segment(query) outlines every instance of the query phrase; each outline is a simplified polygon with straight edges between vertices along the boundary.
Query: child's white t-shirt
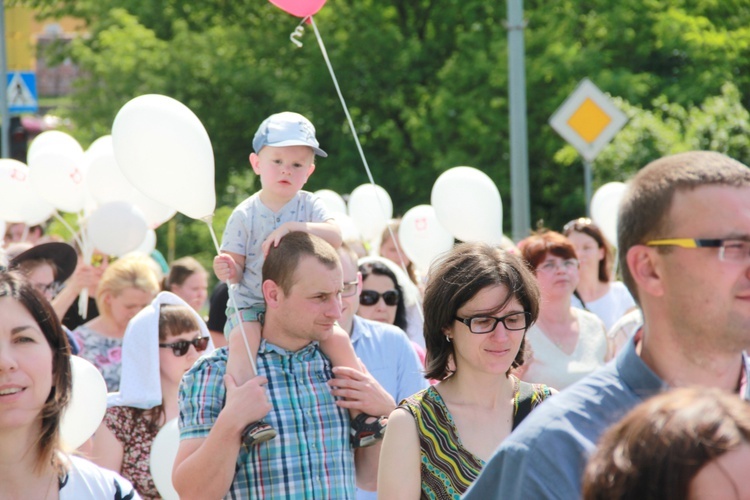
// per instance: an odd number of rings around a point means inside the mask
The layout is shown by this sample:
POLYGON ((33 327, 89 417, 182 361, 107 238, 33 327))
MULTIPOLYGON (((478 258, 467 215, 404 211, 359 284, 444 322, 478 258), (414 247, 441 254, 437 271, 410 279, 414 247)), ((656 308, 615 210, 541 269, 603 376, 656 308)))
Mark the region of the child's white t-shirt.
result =
POLYGON ((324 222, 333 219, 321 198, 307 191, 299 191, 289 202, 277 212, 273 212, 261 202, 258 192, 238 205, 229 218, 222 237, 221 251, 227 251, 245 256, 245 269, 241 280, 236 288, 235 296, 238 308, 246 308, 256 304, 262 304, 264 301, 261 289, 263 257, 262 244, 271 232, 286 222, 324 222))

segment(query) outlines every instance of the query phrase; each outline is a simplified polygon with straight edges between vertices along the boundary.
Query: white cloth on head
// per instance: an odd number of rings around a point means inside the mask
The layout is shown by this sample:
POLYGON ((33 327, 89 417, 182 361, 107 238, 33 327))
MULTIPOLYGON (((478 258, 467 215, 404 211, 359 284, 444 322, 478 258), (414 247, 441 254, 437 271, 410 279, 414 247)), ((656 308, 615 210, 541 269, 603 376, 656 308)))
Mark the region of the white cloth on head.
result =
POLYGON ((195 317, 202 337, 208 337, 209 341, 205 353, 210 353, 214 348, 209 332, 205 323, 195 310, 182 299, 171 292, 160 292, 151 303, 129 321, 123 340, 121 377, 119 391, 108 395, 108 407, 117 406, 128 406, 143 409, 149 409, 162 404, 159 352, 159 327, 160 309, 162 305, 176 305, 185 306, 195 317))

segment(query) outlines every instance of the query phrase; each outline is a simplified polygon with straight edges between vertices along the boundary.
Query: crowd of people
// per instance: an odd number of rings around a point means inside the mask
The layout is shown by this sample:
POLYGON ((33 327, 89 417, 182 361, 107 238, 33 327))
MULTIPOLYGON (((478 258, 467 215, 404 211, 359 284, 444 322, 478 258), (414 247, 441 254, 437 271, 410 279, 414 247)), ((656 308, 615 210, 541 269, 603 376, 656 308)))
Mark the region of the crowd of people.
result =
POLYGON ((166 269, 148 255, 109 256, 96 252, 89 262, 75 246, 45 238, 44 229, 7 225, 0 280, 0 498, 161 498, 149 466, 154 439, 169 421, 178 421, 180 438, 171 481, 181 498, 356 498, 361 499, 626 498, 750 498, 750 487, 743 471, 750 458, 750 357, 750 168, 719 153, 696 151, 664 157, 644 166, 629 183, 619 211, 618 242, 610 242, 589 218, 574 219, 559 231, 541 229, 512 246, 463 241, 435 259, 429 269, 416 269, 399 245, 396 219, 366 256, 361 241, 344 241, 333 216, 319 198, 301 189, 315 170, 315 156, 324 156, 311 123, 302 115, 286 112, 269 116, 257 130, 249 160, 263 187, 234 210, 211 268, 218 283, 209 297, 210 272, 190 255, 176 260, 166 269), (71 398, 71 359, 76 354, 100 370, 109 392, 106 416, 89 441, 76 451, 64 448, 60 419, 71 398))

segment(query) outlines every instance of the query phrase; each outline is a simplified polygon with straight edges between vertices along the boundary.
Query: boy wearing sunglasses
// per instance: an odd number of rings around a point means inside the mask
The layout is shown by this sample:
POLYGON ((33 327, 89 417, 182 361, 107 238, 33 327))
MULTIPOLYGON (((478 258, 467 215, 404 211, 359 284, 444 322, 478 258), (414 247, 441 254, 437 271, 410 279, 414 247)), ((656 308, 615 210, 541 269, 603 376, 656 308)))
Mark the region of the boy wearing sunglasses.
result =
MULTIPOLYGON (((335 248, 341 244, 341 232, 322 200, 302 188, 315 169, 315 155, 326 157, 327 153, 320 148, 311 122, 298 113, 284 112, 272 115, 262 122, 253 139, 253 151, 249 158, 253 171, 261 178, 261 189, 238 206, 229 218, 222 239, 221 253, 214 260, 213 267, 217 278, 230 284, 230 295, 224 332, 228 340, 229 359, 227 371, 239 385, 256 376, 254 365, 261 339, 261 328, 265 307, 261 286, 262 265, 270 249, 279 245, 280 240, 293 231, 307 232, 322 238, 335 248)), ((359 363, 348 336, 342 329, 337 327, 329 338, 321 341, 321 348, 334 365, 359 369, 359 363)), ((386 421, 370 417, 352 408, 352 443, 354 447, 369 446, 382 437, 386 421)), ((258 421, 248 426, 243 435, 243 442, 249 446, 269 440, 276 436, 276 431, 264 421, 258 421)))

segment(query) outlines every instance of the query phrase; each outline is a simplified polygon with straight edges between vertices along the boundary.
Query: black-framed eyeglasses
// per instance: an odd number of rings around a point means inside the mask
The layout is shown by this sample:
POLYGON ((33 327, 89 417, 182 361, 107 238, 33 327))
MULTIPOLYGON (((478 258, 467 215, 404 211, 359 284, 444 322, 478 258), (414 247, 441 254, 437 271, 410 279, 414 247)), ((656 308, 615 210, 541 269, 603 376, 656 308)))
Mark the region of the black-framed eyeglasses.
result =
POLYGON ((180 357, 186 355, 191 345, 195 347, 196 351, 200 352, 205 351, 208 345, 209 337, 205 336, 206 337, 198 337, 190 341, 184 340, 172 343, 160 343, 159 348, 171 348, 175 356, 180 357))
POLYGON ((344 285, 341 291, 341 297, 349 297, 355 295, 357 290, 358 280, 353 280, 355 281, 346 282, 342 285, 344 285))
POLYGON ((372 290, 363 290, 360 296, 360 305, 369 306, 375 305, 380 299, 382 297, 386 305, 390 306, 394 306, 398 305, 400 295, 397 290, 390 290, 386 291, 381 294, 379 292, 372 290))
POLYGON ((744 261, 750 257, 750 241, 738 239, 702 239, 680 238, 670 238, 668 239, 662 239, 652 240, 645 243, 646 246, 675 246, 683 248, 719 248, 719 260, 723 261, 738 262, 744 261))
POLYGON ((527 329, 531 320, 531 315, 529 312, 521 311, 508 314, 502 317, 484 316, 476 316, 469 318, 463 318, 455 316, 456 320, 468 326, 471 332, 477 334, 482 334, 492 332, 496 327, 498 322, 502 323, 506 330, 513 331, 523 330, 527 329))

